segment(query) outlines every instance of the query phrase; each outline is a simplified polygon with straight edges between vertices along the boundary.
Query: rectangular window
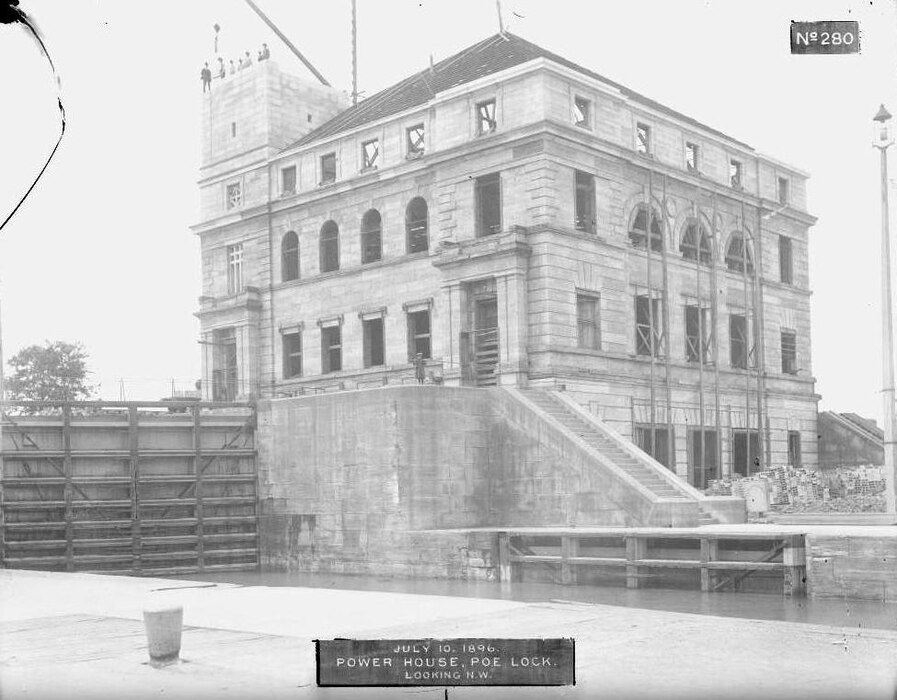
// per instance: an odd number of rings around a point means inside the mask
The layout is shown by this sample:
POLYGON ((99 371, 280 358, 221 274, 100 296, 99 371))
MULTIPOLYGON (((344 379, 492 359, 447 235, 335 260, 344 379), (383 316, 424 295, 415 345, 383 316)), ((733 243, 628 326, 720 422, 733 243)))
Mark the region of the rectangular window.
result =
POLYGON ((595 185, 594 178, 591 174, 576 170, 575 177, 575 229, 595 234, 597 229, 595 195, 595 185))
POLYGON ((475 192, 477 215, 477 237, 499 233, 502 227, 501 216, 501 181, 499 172, 477 178, 475 182, 475 192))
POLYGON ((227 247, 227 286, 228 294, 237 294, 243 290, 243 244, 236 244, 227 247))
POLYGON ((336 158, 335 153, 330 153, 322 156, 320 160, 321 164, 321 184, 327 184, 335 182, 336 178, 336 158))
POLYGON ((576 126, 587 129, 590 129, 591 111, 591 102, 585 98, 578 96, 574 98, 573 115, 573 122, 576 126))
POLYGON ((363 343, 364 367, 367 368, 385 365, 384 323, 382 317, 372 319, 363 321, 363 343))
POLYGON ((281 170, 282 190, 282 194, 287 195, 294 194, 296 191, 296 166, 289 166, 281 170))
POLYGON ((801 447, 801 434, 797 431, 788 431, 787 437, 788 443, 788 464, 795 467, 800 467, 802 462, 801 447))
POLYGON ((753 347, 749 336, 747 318, 744 314, 736 314, 732 313, 729 318, 730 354, 730 365, 732 368, 747 369, 752 358, 753 354, 753 347))
POLYGON ((719 477, 719 466, 718 443, 716 430, 710 429, 690 428, 687 436, 688 444, 689 472, 690 482, 697 488, 706 488, 708 481, 719 477), (701 437, 703 433, 703 442, 701 437))
POLYGON ((762 469, 760 462, 760 442, 758 430, 733 429, 732 434, 732 472, 741 476, 749 476, 753 473, 762 469))
POLYGON ((797 374, 797 359, 796 334, 794 331, 782 330, 780 339, 781 351, 781 364, 782 372, 788 374, 797 374))
POLYGON ((793 270, 792 241, 789 237, 780 235, 779 238, 779 256, 780 282, 787 284, 793 284, 793 270))
POLYGON ((785 205, 790 203, 789 179, 780 177, 778 180, 778 200, 780 204, 785 205))
POLYGON ((428 309, 420 311, 412 312, 407 313, 409 360, 412 360, 419 352, 425 360, 431 358, 431 332, 430 311, 428 309))
POLYGON ((637 123, 637 140, 636 149, 639 154, 648 155, 651 153, 651 130, 649 126, 642 123, 637 123))
POLYGON ((692 173, 697 173, 699 169, 699 149, 698 145, 690 142, 686 142, 685 150, 687 170, 692 173))
POLYGON ((480 135, 490 133, 494 131, 497 127, 496 112, 496 103, 494 99, 482 102, 476 104, 477 134, 480 135))
POLYGON ((322 374, 330 373, 340 371, 342 367, 341 327, 337 325, 321 329, 322 345, 322 374))
POLYGON ((708 306, 685 305, 686 355, 687 362, 701 362, 706 365, 712 358, 713 332, 711 310, 708 306))
POLYGON ((216 401, 234 401, 237 395, 238 381, 237 345, 236 334, 234 327, 214 330, 212 335, 213 345, 212 398, 216 401))
POLYGON ((601 346, 600 337, 600 295, 594 295, 577 293, 576 298, 578 342, 578 347, 587 349, 600 350, 601 346))
POLYGON ((742 174, 742 162, 731 158, 729 168, 730 186, 736 189, 740 189, 743 187, 742 174))
POLYGON ((669 469, 674 469, 675 458, 670 449, 671 444, 669 427, 662 425, 639 424, 635 426, 635 442, 639 448, 669 469))
POLYGON ((377 168, 377 163, 379 156, 379 142, 376 138, 362 143, 362 170, 365 171, 377 168))
POLYGON ((406 129, 406 151, 408 156, 418 156, 424 153, 425 147, 425 143, 424 139, 425 133, 423 124, 419 124, 406 129))
POLYGON ((227 184, 226 191, 226 203, 227 209, 232 209, 242 207, 242 186, 240 182, 227 184))
POLYGON ((647 294, 635 296, 635 313, 636 327, 635 342, 637 355, 653 355, 658 358, 663 355, 663 346, 665 338, 663 331, 662 298, 658 296, 649 297, 647 294))
POLYGON ((288 379, 302 376, 302 341, 301 332, 296 331, 289 333, 283 333, 282 338, 283 372, 283 378, 288 379))

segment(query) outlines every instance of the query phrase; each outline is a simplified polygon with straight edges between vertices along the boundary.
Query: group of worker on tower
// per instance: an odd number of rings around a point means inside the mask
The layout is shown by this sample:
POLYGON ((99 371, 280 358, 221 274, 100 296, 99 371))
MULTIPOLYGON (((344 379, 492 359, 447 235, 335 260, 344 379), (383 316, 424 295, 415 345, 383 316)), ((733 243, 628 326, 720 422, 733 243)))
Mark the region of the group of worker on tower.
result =
MULTIPOLYGON (((203 87, 203 92, 211 91, 211 84, 213 79, 224 79, 228 73, 233 76, 237 71, 251 67, 253 61, 250 52, 246 51, 243 56, 238 59, 236 63, 232 58, 229 62, 229 70, 227 69, 224 59, 220 56, 217 57, 218 64, 214 74, 209 66, 209 62, 205 62, 200 75, 203 87)), ((266 60, 270 58, 270 50, 265 42, 258 53, 257 60, 259 62, 266 60)))

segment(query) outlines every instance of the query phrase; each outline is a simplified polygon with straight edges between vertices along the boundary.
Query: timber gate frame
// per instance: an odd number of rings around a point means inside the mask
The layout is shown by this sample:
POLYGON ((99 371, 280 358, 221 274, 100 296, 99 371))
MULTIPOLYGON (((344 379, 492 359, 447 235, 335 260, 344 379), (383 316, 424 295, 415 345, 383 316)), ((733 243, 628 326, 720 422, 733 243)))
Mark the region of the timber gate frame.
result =
POLYGON ((206 403, 182 400, 137 402, 6 402, 0 406, 0 567, 156 576, 214 571, 258 569, 259 563, 257 476, 255 432, 257 414, 252 403, 206 403))

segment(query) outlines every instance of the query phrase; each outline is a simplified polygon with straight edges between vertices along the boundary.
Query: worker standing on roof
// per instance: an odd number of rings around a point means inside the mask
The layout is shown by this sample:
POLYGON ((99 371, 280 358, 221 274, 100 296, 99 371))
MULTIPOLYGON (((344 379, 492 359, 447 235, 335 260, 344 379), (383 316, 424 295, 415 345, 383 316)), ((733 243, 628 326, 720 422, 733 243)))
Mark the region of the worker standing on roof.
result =
POLYGON ((218 59, 218 73, 217 78, 223 79, 226 74, 224 60, 219 55, 218 59))
POLYGON ((203 85, 203 92, 211 91, 211 85, 212 75, 207 62, 206 62, 203 69, 201 71, 201 78, 203 85))
POLYGON ((270 51, 266 43, 263 42, 261 50, 259 54, 259 61, 266 60, 270 58, 270 51))

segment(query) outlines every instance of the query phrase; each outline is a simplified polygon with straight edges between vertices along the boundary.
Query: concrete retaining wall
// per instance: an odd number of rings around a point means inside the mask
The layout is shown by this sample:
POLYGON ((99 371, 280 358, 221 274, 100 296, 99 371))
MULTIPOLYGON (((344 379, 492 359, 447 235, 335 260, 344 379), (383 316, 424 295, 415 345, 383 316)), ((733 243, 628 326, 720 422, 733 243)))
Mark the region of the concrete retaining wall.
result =
MULTIPOLYGON (((423 530, 479 527, 600 525, 620 526, 681 524, 684 515, 667 511, 678 504, 653 503, 607 469, 597 466, 588 454, 525 405, 500 390, 429 386, 397 386, 385 388, 263 401, 259 407, 259 470, 261 506, 261 558, 266 567, 347 573, 379 573, 391 575, 488 578, 494 574, 491 535, 419 534, 423 530)), ((693 521, 697 508, 693 503, 682 503, 693 521)))

